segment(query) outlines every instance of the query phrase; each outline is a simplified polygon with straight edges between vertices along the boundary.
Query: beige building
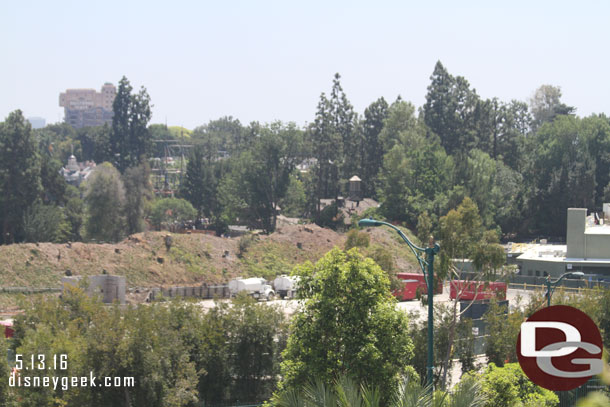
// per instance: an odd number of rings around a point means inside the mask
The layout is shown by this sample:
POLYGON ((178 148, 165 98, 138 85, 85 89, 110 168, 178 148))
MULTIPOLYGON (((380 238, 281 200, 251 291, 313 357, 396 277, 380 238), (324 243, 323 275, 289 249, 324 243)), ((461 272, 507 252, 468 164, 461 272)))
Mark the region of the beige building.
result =
POLYGON ((110 83, 105 83, 102 87, 100 93, 93 89, 68 89, 64 92, 60 93, 59 100, 59 106, 64 107, 65 115, 65 122, 76 128, 99 126, 112 121, 112 107, 116 93, 116 87, 110 83))
POLYGON ((529 245, 517 259, 516 263, 520 265, 522 275, 533 276, 545 276, 550 275, 555 277, 569 271, 581 271, 586 274, 599 276, 610 279, 610 204, 604 204, 602 218, 594 214, 587 217, 587 209, 581 208, 568 208, 566 245, 529 245))

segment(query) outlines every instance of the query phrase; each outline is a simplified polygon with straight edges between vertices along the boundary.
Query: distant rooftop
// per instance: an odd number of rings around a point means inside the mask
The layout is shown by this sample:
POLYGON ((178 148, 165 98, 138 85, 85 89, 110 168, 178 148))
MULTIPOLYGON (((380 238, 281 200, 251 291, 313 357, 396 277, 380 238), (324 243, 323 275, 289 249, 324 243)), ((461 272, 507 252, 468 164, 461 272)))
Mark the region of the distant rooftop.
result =
MULTIPOLYGON (((597 235, 605 234, 603 235, 610 234, 610 223, 605 224, 603 218, 598 220, 596 225, 596 219, 594 215, 590 215, 586 217, 585 234, 599 234, 597 235)), ((610 222, 609 218, 606 222, 610 222)))
POLYGON ((552 261, 563 262, 565 259, 567 249, 566 245, 533 244, 530 244, 518 258, 520 260, 528 259, 529 260, 537 260, 552 261))

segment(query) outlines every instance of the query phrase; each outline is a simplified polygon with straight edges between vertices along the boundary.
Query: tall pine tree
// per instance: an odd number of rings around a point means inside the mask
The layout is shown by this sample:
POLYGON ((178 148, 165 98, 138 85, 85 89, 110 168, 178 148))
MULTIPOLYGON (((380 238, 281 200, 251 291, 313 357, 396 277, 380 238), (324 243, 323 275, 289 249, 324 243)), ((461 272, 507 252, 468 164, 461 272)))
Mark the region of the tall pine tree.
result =
POLYGON ((198 218, 203 216, 207 217, 211 217, 217 208, 217 195, 218 179, 215 173, 215 168, 222 164, 216 163, 210 155, 206 153, 206 149, 202 146, 196 146, 193 150, 187 164, 185 177, 182 184, 180 193, 183 198, 189 201, 198 212, 198 218))
POLYGON ((448 154, 465 153, 470 149, 476 147, 476 110, 479 99, 475 91, 470 89, 468 81, 461 76, 455 77, 449 74, 445 67, 438 60, 433 73, 426 97, 426 102, 423 107, 425 124, 440 137, 441 143, 448 154))
POLYGON ((121 174, 129 167, 137 166, 150 152, 152 141, 147 125, 152 116, 149 95, 143 86, 137 94, 132 94, 133 89, 127 78, 123 77, 120 82, 113 104, 113 113, 112 130, 110 140, 110 151, 111 157, 106 158, 115 163, 121 174))
POLYGON ((21 111, 17 110, 9 114, 5 122, 0 123, 0 216, 2 224, 2 234, 0 241, 5 244, 13 243, 23 238, 21 221, 25 212, 40 195, 41 191, 40 168, 40 160, 32 133, 31 126, 25 119, 21 111))
POLYGON ((364 194, 366 196, 376 197, 375 183, 383 161, 384 149, 379 137, 384 125, 384 122, 388 115, 388 105, 384 98, 381 97, 364 110, 364 119, 361 124, 362 137, 361 150, 360 154, 362 161, 360 168, 364 194))
POLYGON ((357 117, 340 84, 340 76, 337 72, 334 76, 330 99, 322 92, 314 122, 309 129, 313 155, 317 162, 314 172, 317 199, 328 198, 337 198, 341 191, 341 180, 345 181, 360 170, 363 159, 361 155, 363 135, 357 128, 357 117))
POLYGON ((315 186, 315 193, 317 200, 324 198, 335 198, 339 194, 338 183, 338 163, 342 156, 342 141, 339 134, 335 130, 332 115, 331 105, 324 93, 322 93, 318 105, 318 110, 314 121, 309 129, 309 133, 311 140, 313 156, 317 161, 313 169, 315 186))
POLYGON ((356 127, 357 121, 357 116, 353 109, 353 107, 347 98, 340 82, 340 75, 336 72, 333 82, 333 86, 331 92, 330 104, 332 121, 334 129, 341 141, 341 154, 339 160, 339 172, 340 180, 346 181, 352 176, 361 168, 362 158, 361 156, 362 136, 361 132, 358 132, 356 127))

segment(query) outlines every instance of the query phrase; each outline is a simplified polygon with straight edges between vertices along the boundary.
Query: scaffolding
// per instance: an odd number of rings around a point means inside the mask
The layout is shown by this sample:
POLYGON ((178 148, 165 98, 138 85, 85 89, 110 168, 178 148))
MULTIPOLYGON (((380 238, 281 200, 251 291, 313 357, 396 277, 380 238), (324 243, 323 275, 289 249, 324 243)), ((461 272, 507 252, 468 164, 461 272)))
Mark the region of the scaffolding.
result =
POLYGON ((155 195, 166 197, 173 197, 180 188, 186 168, 186 160, 193 145, 183 144, 178 140, 152 140, 155 144, 155 151, 162 152, 162 157, 151 158, 151 180, 155 195))

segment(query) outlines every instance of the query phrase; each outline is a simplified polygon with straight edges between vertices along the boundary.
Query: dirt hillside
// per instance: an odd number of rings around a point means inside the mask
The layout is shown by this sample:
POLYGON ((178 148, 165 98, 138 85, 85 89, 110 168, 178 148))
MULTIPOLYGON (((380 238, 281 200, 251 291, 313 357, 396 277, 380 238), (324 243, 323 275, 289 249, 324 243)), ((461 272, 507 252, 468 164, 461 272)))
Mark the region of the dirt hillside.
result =
POLYGON ((68 269, 74 275, 85 276, 99 274, 105 269, 109 274, 124 275, 129 286, 153 286, 192 283, 221 283, 239 275, 250 275, 267 266, 275 272, 289 272, 293 266, 306 260, 316 260, 334 246, 343 247, 345 239, 341 234, 313 225, 282 225, 273 235, 249 237, 250 243, 240 251, 240 238, 223 238, 202 234, 172 234, 173 243, 170 251, 166 250, 163 238, 167 232, 147 232, 133 235, 118 244, 91 244, 85 243, 57 244, 47 243, 0 246, 0 287, 59 287, 61 278, 68 269))
MULTIPOLYGON (((345 235, 313 224, 300 225, 281 223, 275 233, 268 235, 250 235, 238 238, 223 238, 202 234, 172 234, 173 243, 169 251, 165 248, 164 237, 168 232, 147 232, 133 235, 121 242, 113 244, 74 243, 70 244, 32 243, 0 246, 0 287, 61 288, 61 278, 69 270, 74 276, 88 276, 100 274, 105 270, 109 274, 126 276, 128 288, 209 284, 224 283, 237 276, 256 276, 271 279, 279 274, 290 273, 294 266, 308 260, 314 262, 335 246, 343 248, 345 244, 345 235)), ((385 247, 390 251, 399 270, 416 270, 414 260, 405 244, 401 242, 396 234, 384 228, 369 229, 371 244, 385 247)), ((14 294, 0 293, 0 309, 15 303, 14 294)))

